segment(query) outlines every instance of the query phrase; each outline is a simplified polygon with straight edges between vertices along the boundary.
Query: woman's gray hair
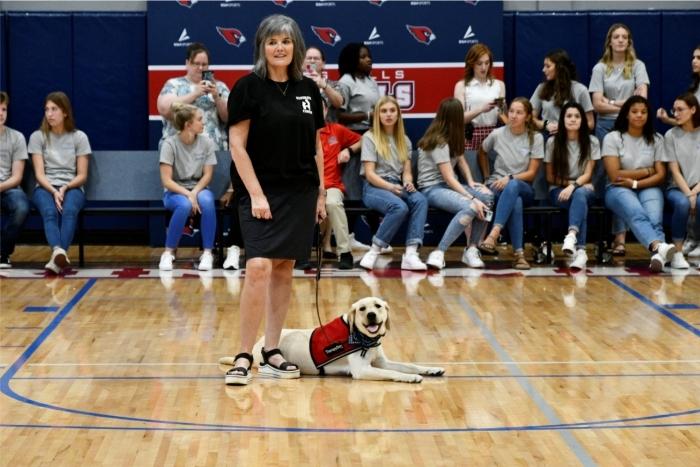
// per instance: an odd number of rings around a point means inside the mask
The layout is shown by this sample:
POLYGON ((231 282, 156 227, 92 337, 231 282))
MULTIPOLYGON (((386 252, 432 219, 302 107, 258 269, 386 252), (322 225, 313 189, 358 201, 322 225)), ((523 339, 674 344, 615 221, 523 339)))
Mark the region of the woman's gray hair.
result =
POLYGON ((277 14, 269 16, 262 20, 257 30, 255 38, 255 47, 253 72, 257 75, 263 78, 267 78, 267 64, 265 56, 265 41, 272 36, 278 34, 287 34, 292 39, 293 45, 293 56, 292 61, 288 67, 288 72, 289 78, 297 81, 302 79, 303 75, 302 71, 305 54, 305 44, 301 32, 297 23, 291 18, 284 15, 277 14))

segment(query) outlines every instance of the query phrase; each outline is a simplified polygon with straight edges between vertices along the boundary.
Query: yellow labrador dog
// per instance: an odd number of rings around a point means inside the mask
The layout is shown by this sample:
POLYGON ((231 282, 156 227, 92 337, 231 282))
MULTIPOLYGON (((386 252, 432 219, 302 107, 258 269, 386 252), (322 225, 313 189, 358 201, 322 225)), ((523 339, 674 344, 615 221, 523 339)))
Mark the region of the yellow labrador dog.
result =
MULTIPOLYGON (((349 375, 358 380, 382 380, 402 382, 418 383, 422 381, 422 375, 437 376, 444 374, 444 369, 440 367, 427 367, 409 363, 393 362, 386 357, 381 345, 381 339, 389 328, 389 306, 384 300, 374 297, 367 297, 354 302, 349 312, 316 329, 286 329, 282 331, 279 347, 287 360, 298 365, 302 374, 315 375, 349 375)), ((264 337, 254 345, 253 354, 256 359, 260 358, 264 337)), ((221 364, 232 364, 230 356, 220 359, 221 364)))

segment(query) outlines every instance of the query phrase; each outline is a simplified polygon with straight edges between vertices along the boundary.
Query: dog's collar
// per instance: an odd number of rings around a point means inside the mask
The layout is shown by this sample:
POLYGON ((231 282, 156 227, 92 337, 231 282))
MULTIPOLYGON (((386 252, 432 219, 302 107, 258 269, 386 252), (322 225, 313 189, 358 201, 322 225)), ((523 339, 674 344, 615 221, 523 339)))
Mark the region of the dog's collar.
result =
POLYGON ((374 337, 369 337, 363 334, 356 329, 349 335, 348 340, 349 344, 358 345, 364 350, 369 348, 378 346, 381 335, 374 337))

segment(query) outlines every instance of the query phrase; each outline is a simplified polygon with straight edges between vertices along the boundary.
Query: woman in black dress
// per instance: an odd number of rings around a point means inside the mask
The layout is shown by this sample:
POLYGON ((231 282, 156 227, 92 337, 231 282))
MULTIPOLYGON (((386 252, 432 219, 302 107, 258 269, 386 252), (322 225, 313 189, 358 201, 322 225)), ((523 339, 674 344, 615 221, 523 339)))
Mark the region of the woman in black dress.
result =
POLYGON ((234 367, 226 373, 225 382, 231 385, 245 385, 251 380, 252 350, 261 321, 265 315, 265 341, 261 357, 260 373, 279 378, 300 378, 299 367, 285 360, 278 348, 280 334, 289 306, 294 260, 305 258, 311 247, 314 224, 325 217, 325 190, 323 186, 323 157, 319 134, 324 125, 321 94, 315 83, 302 75, 305 47, 299 27, 293 19, 282 15, 272 15, 262 21, 256 33, 256 37, 253 72, 236 82, 229 99, 229 138, 232 157, 231 177, 237 200, 242 232, 246 249, 246 275, 240 302, 240 352, 235 358, 234 367))

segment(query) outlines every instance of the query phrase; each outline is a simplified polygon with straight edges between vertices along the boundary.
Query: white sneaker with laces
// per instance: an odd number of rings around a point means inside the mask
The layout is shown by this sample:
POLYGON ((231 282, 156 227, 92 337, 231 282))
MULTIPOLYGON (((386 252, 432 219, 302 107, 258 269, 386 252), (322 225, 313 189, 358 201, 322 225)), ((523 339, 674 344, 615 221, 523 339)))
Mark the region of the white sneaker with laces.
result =
POLYGON ((685 259, 681 251, 674 252, 671 262, 671 268, 676 269, 688 269, 690 266, 688 262, 685 259))
POLYGON ((237 245, 233 245, 227 249, 227 255, 225 260, 223 264, 223 270, 229 269, 233 269, 238 270, 240 266, 240 249, 237 245))
POLYGON ((406 253, 402 256, 401 269, 406 270, 423 271, 427 270, 426 264, 422 262, 418 254, 414 252, 410 253, 406 253))
POLYGON ((687 255, 690 258, 699 258, 700 256, 700 244, 693 249, 688 252, 687 255))
POLYGON ((45 263, 44 269, 52 272, 55 274, 60 274, 62 268, 57 264, 55 260, 59 253, 59 251, 65 251, 60 248, 53 248, 51 256, 49 262, 45 263))
POLYGON ((176 258, 169 252, 163 252, 160 259, 159 266, 159 270, 167 271, 171 271, 173 268, 173 262, 176 258))
POLYGON ((649 268, 651 272, 658 273, 663 271, 663 266, 668 262, 670 257, 675 253, 676 249, 674 245, 665 243, 660 243, 657 248, 656 252, 653 254, 649 268))
POLYGON ((380 254, 384 255, 385 254, 391 254, 393 253, 393 249, 391 245, 386 246, 388 247, 382 247, 380 251, 380 254))
POLYGON ((700 250, 697 249, 700 248, 700 244, 697 243, 692 240, 686 239, 684 242, 682 249, 682 253, 685 255, 689 255, 690 252, 696 250, 700 251, 700 250))
POLYGON ((205 251, 200 257, 198 268, 198 270, 203 271, 211 271, 213 267, 213 256, 211 252, 205 251))
POLYGON ((580 270, 584 270, 586 267, 588 259, 585 249, 580 249, 576 251, 573 261, 570 263, 570 268, 580 270))
POLYGON ((379 252, 371 249, 365 253, 359 264, 362 268, 370 270, 374 268, 377 259, 379 255, 379 252))
POLYGON ((371 249, 370 245, 367 245, 362 243, 355 239, 354 233, 353 233, 349 235, 350 239, 350 245, 351 249, 361 250, 362 251, 367 251, 371 249))
POLYGON ((481 258, 481 255, 477 247, 472 246, 465 249, 462 256, 462 262, 471 268, 483 269, 486 266, 481 258))
POLYGON ((431 268, 439 270, 445 268, 444 252, 438 249, 436 249, 430 253, 426 262, 427 266, 431 267, 431 268))
POLYGON ((576 254, 576 243, 577 239, 575 234, 570 233, 565 236, 563 243, 562 251, 567 255, 572 256, 576 254))

